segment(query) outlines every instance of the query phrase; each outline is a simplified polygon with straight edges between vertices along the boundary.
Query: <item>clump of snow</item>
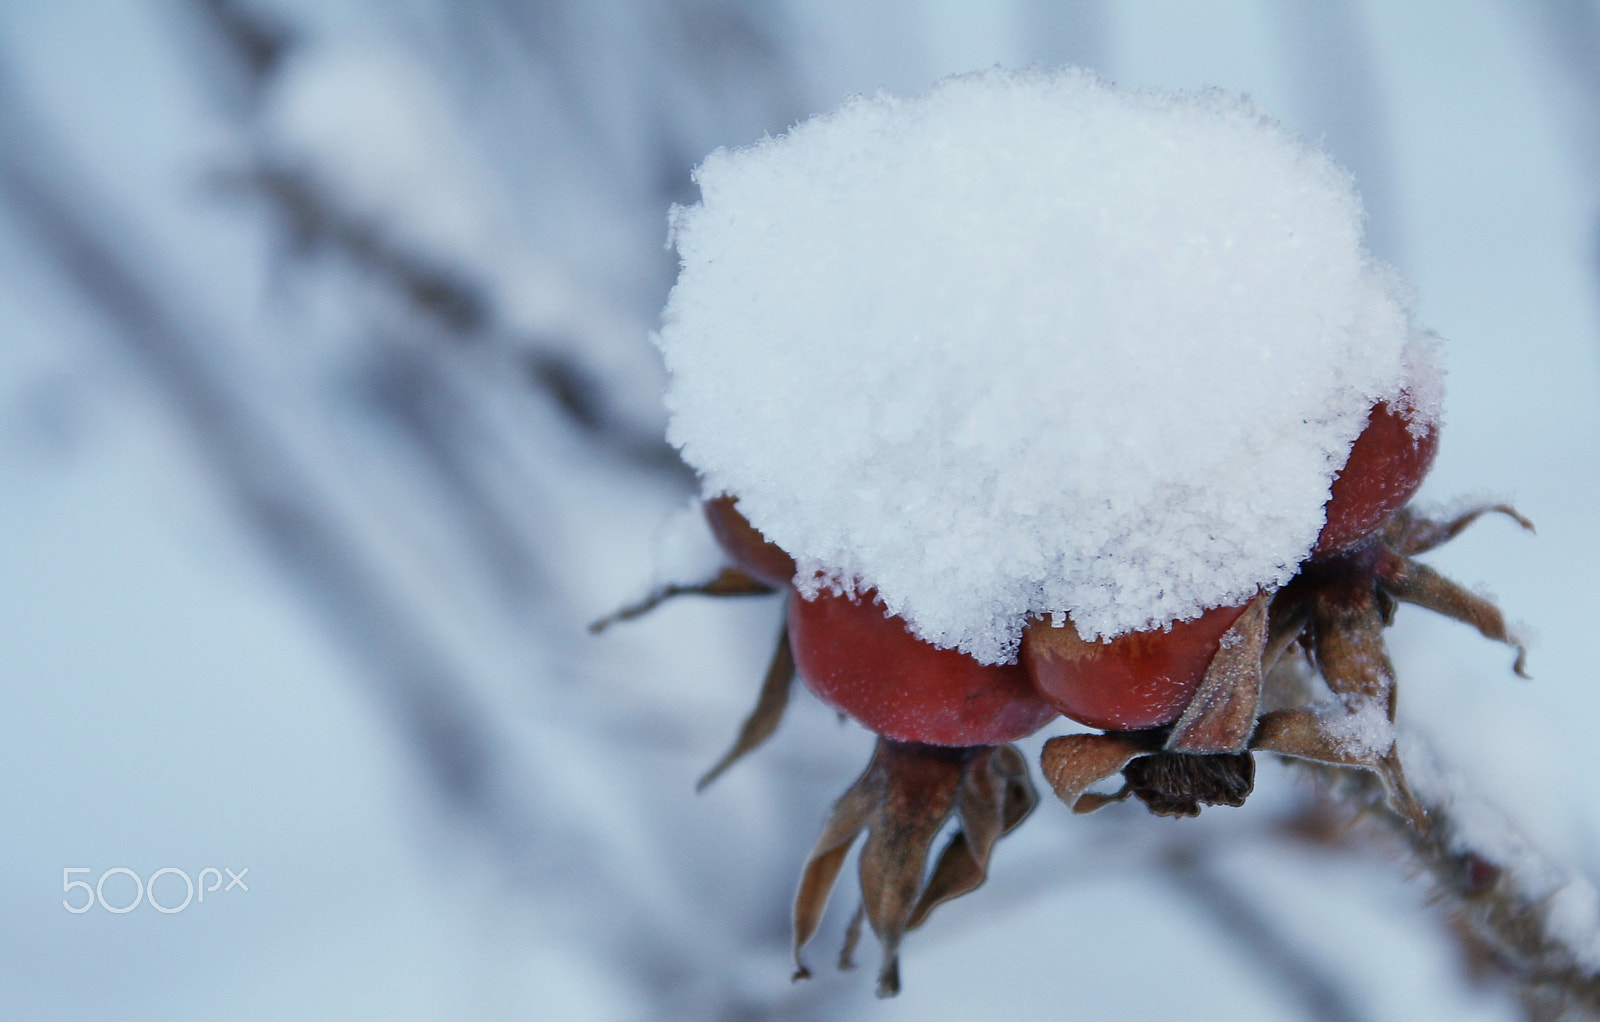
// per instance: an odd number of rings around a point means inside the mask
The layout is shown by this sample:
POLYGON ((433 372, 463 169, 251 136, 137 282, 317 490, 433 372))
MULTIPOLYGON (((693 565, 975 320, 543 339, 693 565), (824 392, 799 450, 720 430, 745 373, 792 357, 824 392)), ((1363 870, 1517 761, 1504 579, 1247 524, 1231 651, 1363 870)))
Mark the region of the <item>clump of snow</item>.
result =
MULTIPOLYGON (((1431 331, 1412 329, 1402 350, 1402 390, 1395 409, 1408 417, 1408 432, 1420 440, 1431 427, 1437 427, 1441 422, 1444 391, 1444 373, 1439 351, 1439 337, 1431 331)), ((1411 303, 1408 296, 1405 306, 1409 309, 1411 303)))
POLYGON ((801 591, 872 589, 923 638, 992 663, 1011 660, 1029 615, 1068 616, 1086 638, 1167 625, 1288 580, 1320 531, 1330 481, 1375 401, 1400 400, 1403 388, 1428 416, 1437 412, 1436 370, 1393 271, 1373 262, 1362 245, 1362 210, 1347 173, 1238 96, 1121 91, 1086 72, 993 71, 946 80, 916 99, 867 96, 743 150, 717 150, 696 171, 702 202, 673 212, 672 238, 683 263, 657 338, 671 374, 669 437, 702 475, 705 494, 733 493, 753 525, 797 558, 801 591))
POLYGON ((1545 925, 1551 939, 1568 954, 1575 965, 1591 970, 1600 967, 1600 929, 1596 929, 1600 916, 1600 893, 1586 877, 1575 874, 1547 901, 1545 908, 1545 925))
POLYGON ((1501 810, 1480 798, 1460 776, 1446 769, 1417 735, 1402 731, 1397 737, 1409 787, 1430 810, 1434 828, 1444 827, 1444 844, 1454 854, 1477 857, 1503 873, 1504 901, 1514 904, 1533 926, 1519 952, 1533 955, 1539 965, 1556 970, 1574 965, 1589 971, 1600 969, 1600 894, 1588 878, 1551 859, 1527 841, 1501 810))
POLYGON ((1408 784, 1415 796, 1439 817, 1449 821, 1448 847, 1455 853, 1477 855, 1516 876, 1524 887, 1536 887, 1542 899, 1565 882, 1524 838, 1503 812, 1479 797, 1460 775, 1446 768, 1420 736, 1408 731, 1399 731, 1396 737, 1408 784))
POLYGON ((1356 698, 1347 705, 1339 704, 1329 712, 1319 716, 1318 724, 1320 732, 1341 751, 1359 757, 1384 755, 1393 747, 1396 737, 1394 727, 1380 701, 1373 698, 1356 698))

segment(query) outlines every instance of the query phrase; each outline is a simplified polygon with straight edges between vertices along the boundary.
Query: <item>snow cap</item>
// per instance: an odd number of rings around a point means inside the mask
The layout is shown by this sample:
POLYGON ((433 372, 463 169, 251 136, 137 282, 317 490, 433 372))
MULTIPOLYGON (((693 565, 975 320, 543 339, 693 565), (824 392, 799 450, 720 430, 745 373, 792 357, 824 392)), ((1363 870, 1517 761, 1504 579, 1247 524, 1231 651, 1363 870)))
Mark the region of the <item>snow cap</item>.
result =
POLYGON ((702 476, 705 495, 736 494, 749 521, 796 558, 800 591, 872 589, 924 639, 992 663, 1012 660, 1029 616, 1069 617, 1086 639, 1163 626, 1287 581, 1317 538, 1331 481, 1374 404, 1407 393, 1427 419, 1436 415, 1437 372, 1393 272, 1369 258, 1351 175, 1237 95, 1120 90, 1085 71, 992 71, 946 79, 919 97, 865 96, 746 149, 714 151, 695 172, 702 202, 672 211, 672 239, 682 263, 657 339, 671 376, 669 438, 702 476))

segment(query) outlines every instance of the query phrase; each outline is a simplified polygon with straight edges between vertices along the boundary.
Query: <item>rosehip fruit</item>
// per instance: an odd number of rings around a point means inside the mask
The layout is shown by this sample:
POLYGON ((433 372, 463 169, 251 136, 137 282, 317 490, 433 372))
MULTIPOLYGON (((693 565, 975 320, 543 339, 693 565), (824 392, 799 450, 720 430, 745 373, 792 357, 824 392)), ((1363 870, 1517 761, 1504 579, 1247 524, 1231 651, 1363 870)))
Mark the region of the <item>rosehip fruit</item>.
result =
POLYGON ((959 650, 938 648, 912 634, 901 617, 888 615, 869 593, 859 599, 822 593, 812 600, 790 599, 788 625, 797 669, 812 693, 878 734, 899 741, 958 747, 1000 745, 1028 736, 1056 716, 1056 711, 1038 695, 1024 670, 1019 665, 985 665, 959 650))
POLYGON ((1109 730, 1138 730, 1170 724, 1180 717, 1197 690, 1225 634, 1248 605, 1212 609, 1192 620, 1173 623, 1168 631, 1128 632, 1107 643, 1082 639, 1071 625, 1057 629, 1044 620, 1031 623, 1023 633, 1020 661, 1040 693, 1067 717, 1089 726, 1109 730))
POLYGON ((737 498, 724 495, 703 502, 704 513, 711 530, 721 547, 738 568, 757 580, 778 589, 787 588, 792 582, 797 569, 791 556, 769 540, 736 509, 737 498))
POLYGON ((1373 407, 1363 430, 1354 443, 1344 466, 1332 482, 1330 498, 1325 505, 1325 522, 1311 555, 1313 560, 1348 549, 1383 526, 1410 500, 1428 472, 1438 448, 1438 430, 1432 423, 1418 436, 1411 431, 1413 420, 1386 402, 1373 407))

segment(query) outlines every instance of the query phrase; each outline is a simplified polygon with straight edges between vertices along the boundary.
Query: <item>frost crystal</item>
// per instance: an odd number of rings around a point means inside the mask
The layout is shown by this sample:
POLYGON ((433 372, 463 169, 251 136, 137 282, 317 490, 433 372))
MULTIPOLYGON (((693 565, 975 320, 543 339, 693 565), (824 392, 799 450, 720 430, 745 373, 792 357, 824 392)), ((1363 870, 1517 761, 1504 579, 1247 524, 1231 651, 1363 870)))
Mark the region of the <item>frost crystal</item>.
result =
POLYGON ((1086 638, 1166 625, 1287 580, 1316 539, 1331 479, 1373 404, 1409 390, 1431 415, 1438 390, 1425 344, 1392 272, 1367 256, 1350 175, 1237 96, 1121 91, 1085 72, 994 72, 948 79, 916 99, 868 96, 744 150, 714 152, 695 173, 703 201, 673 212, 673 239, 683 264, 658 337, 669 371, 670 438, 703 477, 705 494, 735 493, 748 519, 798 560, 801 588, 873 589, 923 638, 994 663, 1012 659, 1028 615, 1068 615, 1086 638))

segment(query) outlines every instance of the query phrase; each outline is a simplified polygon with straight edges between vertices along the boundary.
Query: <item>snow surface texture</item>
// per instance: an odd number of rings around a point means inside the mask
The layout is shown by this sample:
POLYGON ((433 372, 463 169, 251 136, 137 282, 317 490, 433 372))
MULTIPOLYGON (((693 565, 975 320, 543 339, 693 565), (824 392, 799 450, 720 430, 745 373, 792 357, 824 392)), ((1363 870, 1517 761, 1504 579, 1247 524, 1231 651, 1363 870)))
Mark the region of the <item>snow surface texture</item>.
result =
POLYGON ((744 150, 713 152, 695 173, 703 201, 674 211, 672 236, 683 265, 658 337, 669 371, 670 438, 703 476, 705 494, 734 493, 751 522, 798 559, 801 591, 872 589, 924 639, 991 663, 1013 660, 1028 615, 1068 616, 1086 638, 1167 625, 1288 580, 1318 534, 1331 481, 1373 403, 1413 392, 1426 419, 1437 415, 1437 378, 1395 275, 1363 248, 1361 205, 1347 173, 1241 98, 1224 93, 1123 92, 1086 72, 995 71, 947 79, 914 100, 868 96, 744 150))

